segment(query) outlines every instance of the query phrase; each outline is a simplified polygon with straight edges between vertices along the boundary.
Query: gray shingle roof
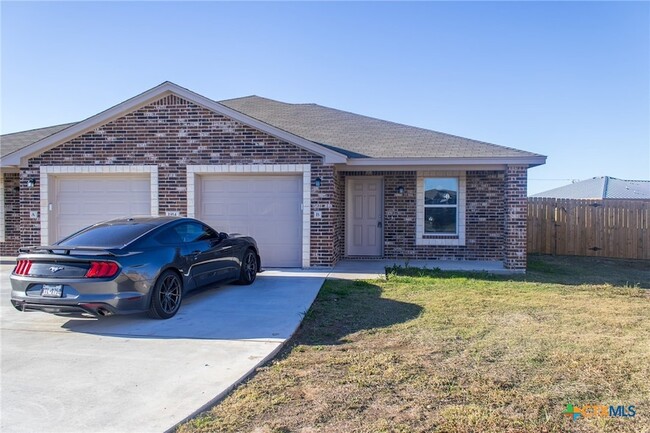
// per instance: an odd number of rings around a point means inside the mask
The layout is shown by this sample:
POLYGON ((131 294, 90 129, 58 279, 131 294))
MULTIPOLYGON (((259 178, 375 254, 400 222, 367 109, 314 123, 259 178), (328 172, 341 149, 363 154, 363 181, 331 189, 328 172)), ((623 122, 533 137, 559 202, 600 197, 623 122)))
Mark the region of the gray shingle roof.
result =
MULTIPOLYGON (((541 156, 532 153, 475 140, 373 118, 313 104, 290 104, 256 96, 219 101, 223 105, 274 127, 323 146, 352 158, 500 158, 541 156)), ((0 137, 0 144, 2 148, 2 157, 75 124, 74 123, 61 125, 4 135, 0 137)))
POLYGON ((569 199, 641 199, 650 200, 650 180, 624 180, 606 176, 596 177, 547 191, 532 195, 532 197, 556 198, 569 199))
POLYGON ((3 157, 26 146, 49 136, 75 124, 76 123, 69 123, 60 125, 7 134, 0 136, 0 157, 3 157))
POLYGON ((313 104, 291 104, 255 96, 220 101, 221 104, 264 122, 306 139, 329 147, 352 158, 411 158, 516 157, 538 156, 532 153, 425 129, 382 120, 313 104))

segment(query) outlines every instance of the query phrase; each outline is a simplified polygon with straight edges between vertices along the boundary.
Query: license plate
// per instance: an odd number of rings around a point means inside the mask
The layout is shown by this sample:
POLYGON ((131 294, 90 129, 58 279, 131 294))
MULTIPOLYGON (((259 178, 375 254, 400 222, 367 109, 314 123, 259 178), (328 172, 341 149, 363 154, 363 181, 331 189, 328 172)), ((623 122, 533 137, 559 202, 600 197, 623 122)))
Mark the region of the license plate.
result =
POLYGON ((46 297, 54 297, 58 298, 62 297, 63 286, 61 285, 49 285, 43 284, 41 292, 41 296, 46 297))

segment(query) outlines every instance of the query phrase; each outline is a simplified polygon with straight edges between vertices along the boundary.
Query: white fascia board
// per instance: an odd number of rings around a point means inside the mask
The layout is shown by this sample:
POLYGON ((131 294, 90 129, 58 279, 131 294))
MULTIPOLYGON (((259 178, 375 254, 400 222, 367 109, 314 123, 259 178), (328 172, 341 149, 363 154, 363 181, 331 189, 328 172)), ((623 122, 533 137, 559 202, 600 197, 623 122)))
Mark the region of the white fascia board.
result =
POLYGON ((462 164, 434 164, 424 165, 426 164, 410 165, 362 165, 336 164, 335 167, 338 172, 353 171, 361 171, 365 172, 372 171, 393 172, 414 171, 429 171, 434 170, 457 171, 502 171, 506 169, 506 164, 484 164, 480 165, 462 164))
POLYGON ((170 82, 165 82, 149 90, 102 112, 4 157, 0 163, 1 167, 10 166, 24 166, 29 158, 46 151, 128 113, 170 94, 174 94, 206 108, 228 117, 324 157, 324 163, 346 163, 347 157, 331 150, 272 126, 190 91, 170 82))
POLYGON ((460 157, 456 158, 349 158, 345 166, 350 167, 366 167, 370 166, 385 167, 395 166, 404 167, 427 166, 435 165, 436 166, 481 166, 527 165, 530 167, 541 165, 545 163, 547 157, 539 155, 530 155, 532 156, 514 157, 499 157, 471 158, 473 157, 464 158, 460 157))

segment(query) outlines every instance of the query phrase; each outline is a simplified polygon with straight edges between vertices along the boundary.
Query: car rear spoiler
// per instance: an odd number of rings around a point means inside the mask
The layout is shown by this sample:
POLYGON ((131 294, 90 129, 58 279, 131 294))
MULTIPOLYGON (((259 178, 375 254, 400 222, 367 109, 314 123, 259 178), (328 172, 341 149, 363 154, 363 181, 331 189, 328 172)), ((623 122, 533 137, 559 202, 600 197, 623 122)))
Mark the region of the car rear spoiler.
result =
POLYGON ((84 251, 97 253, 97 255, 108 255, 117 256, 116 253, 108 249, 100 247, 92 247, 70 246, 48 245, 50 246, 32 246, 19 248, 19 253, 23 254, 38 253, 48 253, 52 254, 56 252, 60 254, 70 255, 71 252, 80 252, 84 251))

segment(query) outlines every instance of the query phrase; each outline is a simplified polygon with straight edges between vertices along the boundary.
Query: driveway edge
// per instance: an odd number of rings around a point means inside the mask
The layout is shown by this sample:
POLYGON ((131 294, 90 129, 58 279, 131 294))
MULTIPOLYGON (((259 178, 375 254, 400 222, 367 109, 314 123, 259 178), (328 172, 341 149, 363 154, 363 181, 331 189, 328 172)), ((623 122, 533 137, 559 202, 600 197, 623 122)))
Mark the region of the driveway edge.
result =
POLYGON ((260 366, 275 357, 276 354, 289 342, 300 327, 301 321, 300 324, 288 339, 280 345, 253 367, 231 385, 216 396, 211 400, 203 405, 198 409, 168 429, 163 432, 165 433, 173 433, 179 426, 219 403, 227 397, 231 391, 253 374, 260 366))
POLYGON ((257 369, 275 357, 292 339, 301 326, 305 316, 305 313, 310 309, 321 290, 326 278, 324 278, 319 289, 310 303, 308 309, 303 313, 303 316, 290 336, 281 343, 271 352, 227 388, 218 394, 212 399, 186 417, 181 420, 168 429, 163 432, 166 433, 172 433, 182 424, 195 417, 201 413, 216 405, 226 398, 234 388, 235 388, 255 373, 257 369))

